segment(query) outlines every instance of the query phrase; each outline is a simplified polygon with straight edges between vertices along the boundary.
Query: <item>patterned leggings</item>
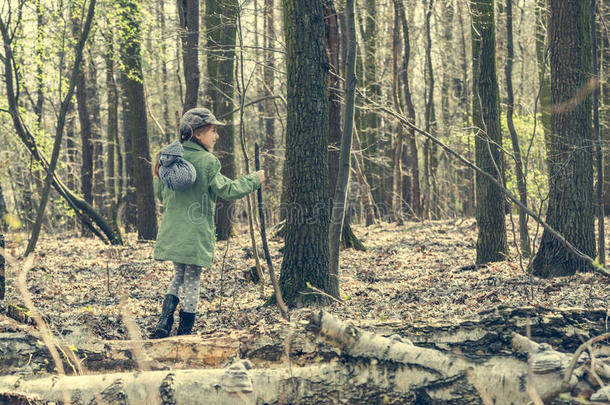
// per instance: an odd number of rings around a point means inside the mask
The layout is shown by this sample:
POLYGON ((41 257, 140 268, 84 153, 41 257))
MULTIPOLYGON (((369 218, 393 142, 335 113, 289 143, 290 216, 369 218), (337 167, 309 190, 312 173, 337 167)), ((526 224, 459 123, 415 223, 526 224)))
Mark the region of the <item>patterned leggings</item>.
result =
POLYGON ((197 310, 199 295, 201 267, 193 265, 187 265, 174 262, 175 272, 167 293, 178 297, 178 289, 182 286, 185 297, 183 303, 183 312, 195 313, 197 310))

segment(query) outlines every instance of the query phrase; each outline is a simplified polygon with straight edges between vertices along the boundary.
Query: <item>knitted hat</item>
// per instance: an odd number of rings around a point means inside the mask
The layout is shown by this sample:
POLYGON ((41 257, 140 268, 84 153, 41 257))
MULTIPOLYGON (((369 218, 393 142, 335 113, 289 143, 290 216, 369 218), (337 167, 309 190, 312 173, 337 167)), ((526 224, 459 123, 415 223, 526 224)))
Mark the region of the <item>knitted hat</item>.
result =
POLYGON ((196 129, 211 124, 222 126, 226 124, 224 122, 218 121, 209 109, 201 107, 193 108, 184 113, 181 119, 180 126, 180 133, 183 140, 189 138, 196 129))
POLYGON ((163 149, 159 156, 159 177, 168 188, 175 191, 183 190, 191 186, 196 181, 196 170, 192 164, 182 158, 184 150, 182 145, 179 141, 175 141, 163 149))

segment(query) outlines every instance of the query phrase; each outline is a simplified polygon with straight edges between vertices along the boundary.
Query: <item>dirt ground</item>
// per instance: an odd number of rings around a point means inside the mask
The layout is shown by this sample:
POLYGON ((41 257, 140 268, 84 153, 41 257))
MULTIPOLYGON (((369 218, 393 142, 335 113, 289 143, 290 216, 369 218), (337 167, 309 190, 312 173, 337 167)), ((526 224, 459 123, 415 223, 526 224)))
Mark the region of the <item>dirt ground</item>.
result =
MULTIPOLYGON (((593 273, 579 273, 574 276, 545 280, 532 278, 526 273, 527 259, 519 260, 510 234, 511 258, 476 270, 473 265, 475 256, 476 226, 473 219, 421 222, 407 222, 403 225, 385 224, 367 227, 354 225, 354 232, 369 249, 365 252, 350 250, 342 251, 340 265, 341 302, 334 303, 326 309, 340 317, 362 325, 383 321, 410 322, 450 321, 499 306, 541 306, 555 308, 610 308, 610 280, 593 273)), ((130 338, 121 319, 126 309, 131 313, 144 337, 148 336, 156 322, 161 303, 173 273, 172 263, 153 260, 154 242, 137 242, 135 234, 127 234, 125 246, 107 246, 97 239, 47 235, 40 240, 32 268, 27 275, 27 286, 35 305, 44 315, 57 335, 67 335, 75 328, 86 327, 92 338, 113 340, 130 338)), ((245 279, 244 271, 255 265, 246 226, 239 225, 237 237, 217 244, 216 259, 212 269, 203 271, 195 332, 204 335, 230 330, 261 329, 280 321, 279 311, 274 307, 262 307, 266 299, 260 297, 260 287, 245 279)), ((23 266, 9 258, 7 269, 7 297, 0 304, 1 311, 10 303, 24 303, 17 290, 17 276, 23 266)), ((26 241, 15 242, 15 234, 7 236, 7 252, 14 257, 23 251, 26 241)), ((280 239, 271 239, 270 247, 276 274, 281 267, 280 239)), ((292 312, 293 319, 299 319, 304 310, 297 309, 292 312)), ((269 283, 265 288, 265 298, 273 292, 269 283)))

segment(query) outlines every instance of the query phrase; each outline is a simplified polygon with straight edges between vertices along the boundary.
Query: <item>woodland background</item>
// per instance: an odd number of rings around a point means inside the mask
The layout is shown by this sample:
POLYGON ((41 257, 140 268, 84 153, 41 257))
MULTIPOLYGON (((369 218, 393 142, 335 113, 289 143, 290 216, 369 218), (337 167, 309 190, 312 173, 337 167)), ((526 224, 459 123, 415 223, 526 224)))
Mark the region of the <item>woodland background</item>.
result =
MULTIPOLYGON (((423 344, 442 351, 448 344, 478 354, 473 343, 436 343, 441 321, 459 325, 464 317, 505 308, 527 307, 528 316, 543 318, 547 313, 577 306, 583 326, 572 336, 559 327, 537 335, 561 351, 573 352, 581 342, 607 331, 608 279, 604 218, 610 211, 610 160, 608 154, 610 44, 607 1, 482 0, 356 1, 352 37, 349 13, 352 1, 204 0, 109 0, 85 1, 5 0, 0 7, 2 80, 0 104, 0 240, 5 247, 1 262, 2 332, 24 332, 12 322, 45 324, 69 346, 96 353, 95 341, 136 340, 150 330, 171 272, 169 265, 152 261, 152 247, 163 208, 153 199, 151 170, 156 152, 176 138, 180 115, 191 107, 205 106, 226 122, 215 150, 226 176, 233 178, 254 170, 254 143, 260 144, 262 165, 268 179, 263 189, 265 217, 271 252, 263 252, 247 234, 261 229, 254 198, 231 203, 219 201, 216 214, 218 243, 215 265, 205 277, 196 329, 205 338, 243 333, 250 344, 266 348, 242 357, 269 363, 272 350, 285 351, 293 360, 300 356, 283 347, 282 319, 273 306, 275 296, 250 280, 265 258, 275 264, 283 297, 290 308, 293 328, 312 314, 303 304, 318 302, 343 319, 409 336, 435 335, 423 344), (329 229, 341 182, 340 150, 347 150, 351 165, 341 232, 341 261, 329 229), (350 46, 354 46, 355 98, 350 98, 350 46), (398 331, 393 327, 406 321, 430 325, 398 331), (252 336, 263 336, 275 342, 266 346, 252 336), (341 138, 350 121, 353 135, 341 138), (509 199, 492 178, 515 197, 509 199)), ((9 360, 2 373, 33 374, 51 371, 50 354, 32 362, 9 360)), ((508 346, 510 332, 526 333, 511 311, 502 314, 514 330, 492 331, 480 341, 485 347, 495 339, 508 346)), ((311 351, 301 359, 303 365, 335 358, 336 354, 311 351)), ((169 367, 201 366, 187 358, 169 367)), ((106 367, 117 371, 136 367, 128 362, 106 367)), ((486 403, 477 384, 468 378, 470 389, 486 403)), ((482 320, 476 327, 493 328, 482 320)))

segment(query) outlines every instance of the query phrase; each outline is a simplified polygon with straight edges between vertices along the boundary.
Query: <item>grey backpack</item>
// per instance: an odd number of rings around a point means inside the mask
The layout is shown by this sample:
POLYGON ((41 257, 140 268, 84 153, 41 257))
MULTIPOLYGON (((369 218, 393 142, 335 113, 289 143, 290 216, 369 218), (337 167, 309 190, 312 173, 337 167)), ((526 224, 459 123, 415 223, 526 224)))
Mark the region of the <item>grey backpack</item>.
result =
POLYGON ((184 150, 182 145, 178 140, 163 148, 159 156, 159 177, 168 188, 174 191, 181 191, 190 187, 196 181, 196 171, 193 165, 182 157, 184 150))

